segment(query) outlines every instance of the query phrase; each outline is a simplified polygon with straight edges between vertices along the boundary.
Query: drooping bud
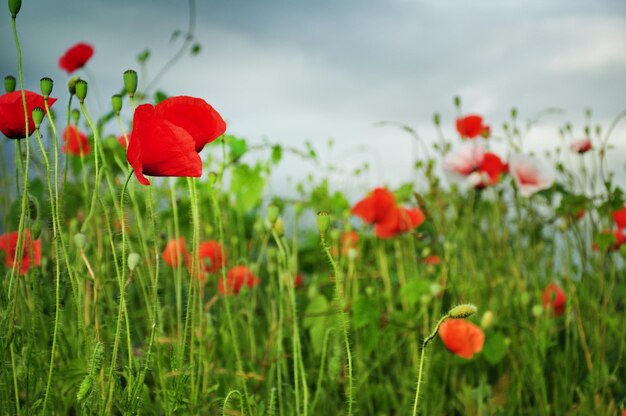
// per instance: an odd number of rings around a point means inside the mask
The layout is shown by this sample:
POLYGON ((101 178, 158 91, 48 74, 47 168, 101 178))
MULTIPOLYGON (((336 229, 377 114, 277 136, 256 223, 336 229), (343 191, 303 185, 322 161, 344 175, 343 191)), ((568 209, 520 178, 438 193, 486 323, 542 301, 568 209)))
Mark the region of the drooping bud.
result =
POLYGON ((36 221, 30 228, 30 233, 31 239, 36 240, 40 237, 42 230, 40 221, 36 221))
POLYGON ((71 78, 70 78, 68 82, 68 90, 71 96, 76 94, 76 84, 80 79, 80 78, 76 76, 71 78))
POLYGON ((122 98, 121 96, 116 94, 117 95, 113 95, 111 99, 112 105, 113 110, 116 115, 119 115, 121 111, 122 107, 122 98))
POLYGON ((452 318, 459 319, 463 319, 471 316, 477 312, 477 307, 472 304, 463 304, 453 307, 447 314, 452 318))
POLYGON ((20 0, 8 0, 9 9, 13 18, 15 18, 19 12, 21 8, 22 1, 20 0))
POLYGON ((123 75, 124 85, 129 97, 133 98, 137 89, 138 79, 137 72, 130 69, 125 71, 123 75))
POLYGON ((45 115, 44 110, 40 107, 35 107, 32 112, 32 118, 36 129, 38 130, 43 120, 45 115))
POLYGON ((16 85, 16 80, 14 76, 9 75, 4 77, 4 88, 6 93, 9 93, 15 91, 16 85))
POLYGON ((129 270, 132 271, 136 268, 139 263, 141 258, 139 254, 134 252, 133 252, 128 255, 127 261, 129 270))
POLYGON ((267 211, 267 218, 270 223, 270 224, 274 224, 277 220, 280 212, 279 213, 279 208, 275 205, 269 205, 267 211))
POLYGON ((74 242, 78 249, 82 250, 86 247, 87 243, 87 238, 85 234, 81 233, 78 233, 74 235, 74 242))
POLYGON ((76 95, 80 102, 80 103, 84 103, 85 97, 86 99, 88 89, 88 85, 86 81, 81 79, 77 81, 75 85, 76 91, 76 95))
POLYGON ((325 236, 326 233, 330 225, 330 217, 328 213, 324 211, 322 211, 317 213, 317 224, 320 235, 325 236))
POLYGON ((53 89, 53 81, 51 78, 45 77, 40 80, 40 88, 44 99, 47 99, 50 95, 53 89))

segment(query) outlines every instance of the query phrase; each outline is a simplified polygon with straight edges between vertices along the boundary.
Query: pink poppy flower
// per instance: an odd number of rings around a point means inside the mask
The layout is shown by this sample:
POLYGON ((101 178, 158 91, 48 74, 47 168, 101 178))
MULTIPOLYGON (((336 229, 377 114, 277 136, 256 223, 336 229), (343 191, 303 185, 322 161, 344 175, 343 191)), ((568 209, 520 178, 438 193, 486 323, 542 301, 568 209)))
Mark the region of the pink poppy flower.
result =
POLYGON ((514 178, 521 195, 528 197, 533 194, 540 191, 551 187, 555 180, 556 174, 552 167, 543 163, 535 157, 526 155, 513 155, 509 162, 509 169, 514 178))
POLYGON ((591 150, 592 146, 591 140, 587 138, 576 141, 570 145, 570 149, 575 152, 581 154, 583 154, 591 150))

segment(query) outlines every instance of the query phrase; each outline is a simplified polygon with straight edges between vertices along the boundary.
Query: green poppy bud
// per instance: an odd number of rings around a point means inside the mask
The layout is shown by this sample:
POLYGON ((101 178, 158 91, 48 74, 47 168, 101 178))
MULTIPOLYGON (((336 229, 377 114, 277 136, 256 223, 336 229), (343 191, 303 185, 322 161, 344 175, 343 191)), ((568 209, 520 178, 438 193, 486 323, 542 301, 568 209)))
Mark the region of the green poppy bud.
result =
POLYGON ((456 318, 455 319, 459 318, 463 319, 471 316, 477 312, 477 307, 472 304, 463 304, 453 307, 447 314, 452 318, 456 318))
POLYGON ((514 120, 517 117, 518 113, 518 112, 517 108, 513 107, 511 110, 511 116, 514 120))
POLYGON ((274 229, 277 235, 280 237, 284 236, 284 223, 281 218, 278 218, 274 223, 274 229))
POLYGON ((40 221, 36 221, 30 228, 30 233, 31 239, 36 240, 40 237, 42 231, 40 221))
POLYGON ((133 70, 129 69, 124 72, 123 77, 124 85, 129 97, 133 98, 137 89, 138 79, 137 72, 133 70))
POLYGON ((323 211, 317 213, 317 224, 320 235, 324 236, 328 230, 328 229, 330 225, 330 217, 328 213, 323 211))
POLYGON ((210 187, 213 187, 217 181, 218 175, 214 172, 212 171, 208 173, 208 183, 210 187))
POLYGON ((71 113, 72 118, 75 125, 79 125, 78 124, 80 117, 80 111, 77 109, 73 109, 71 113))
POLYGON ((40 88, 44 99, 47 99, 51 93, 53 89, 53 81, 51 78, 45 77, 40 80, 40 88))
POLYGON ((488 310, 483 315, 481 321, 481 327, 486 330, 487 329, 492 326, 494 318, 494 314, 492 311, 488 310))
POLYGON ((455 96, 454 99, 454 104, 456 108, 460 108, 461 104, 461 98, 459 96, 455 96))
POLYGON ((436 126, 440 126, 440 115, 439 113, 435 113, 433 116, 433 121, 436 126))
POLYGON ((15 91, 16 85, 16 80, 14 76, 9 75, 4 77, 4 88, 6 93, 9 93, 15 91))
POLYGON ((274 205, 269 205, 267 211, 267 218, 270 223, 270 224, 274 224, 277 220, 280 212, 278 207, 274 205))
POLYGON ((9 9, 13 18, 15 18, 19 12, 21 8, 22 1, 20 0, 8 0, 9 9))
POLYGON ((80 79, 80 78, 76 76, 71 78, 70 79, 68 82, 68 90, 71 96, 76 94, 76 84, 80 79))
POLYGON ((132 271, 137 267, 139 263, 141 258, 139 254, 134 252, 128 255, 127 261, 129 270, 132 271))
POLYGON ((87 95, 88 87, 88 85, 86 81, 81 79, 77 81, 75 85, 76 95, 80 102, 83 103, 87 95))
POLYGON ((33 109, 32 114, 32 118, 36 129, 38 130, 42 121, 43 121, 45 115, 44 111, 41 107, 37 107, 33 109))
POLYGON ((117 95, 113 95, 111 99, 113 111, 114 111, 116 115, 119 115, 121 111, 122 107, 122 98, 121 96, 116 94, 117 95))
POLYGON ((82 250, 86 247, 87 243, 87 238, 85 234, 81 233, 78 233, 74 235, 74 242, 78 249, 82 250))

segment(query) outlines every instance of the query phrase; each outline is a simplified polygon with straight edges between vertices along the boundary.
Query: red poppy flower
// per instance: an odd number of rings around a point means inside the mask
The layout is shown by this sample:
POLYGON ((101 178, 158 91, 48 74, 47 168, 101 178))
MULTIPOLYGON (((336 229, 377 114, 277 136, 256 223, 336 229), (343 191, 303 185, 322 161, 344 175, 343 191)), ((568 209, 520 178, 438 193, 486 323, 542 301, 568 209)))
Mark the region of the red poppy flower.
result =
POLYGON ((587 138, 576 141, 570 145, 570 149, 575 152, 581 154, 583 154, 591 150, 592 146, 591 140, 587 138))
POLYGON ((167 244, 162 254, 162 258, 166 264, 167 264, 171 267, 177 267, 186 256, 185 240, 183 236, 179 238, 170 240, 167 244))
MULTIPOLYGON (((28 134, 26 134, 24 111, 21 92, 20 90, 0 95, 0 130, 8 139, 21 139, 31 135, 35 130, 35 126, 32 117, 32 112, 34 108, 39 107, 45 110, 44 97, 31 91, 25 91, 26 104, 28 116, 28 134)), ((49 97, 47 103, 51 107, 57 99, 49 97)))
POLYGON ((385 220, 390 213, 396 208, 395 198, 391 192, 384 188, 376 188, 365 198, 355 204, 351 213, 359 217, 364 221, 371 224, 375 224, 385 220))
POLYGON ((360 238, 358 233, 355 231, 347 231, 342 233, 341 238, 341 253, 347 256, 351 250, 356 250, 358 246, 358 242, 360 238))
POLYGON ((417 208, 413 209, 409 209, 401 207, 395 207, 390 214, 386 217, 384 221, 380 222, 375 225, 375 233, 380 238, 390 238, 400 233, 412 230, 420 225, 424 222, 425 217, 421 210, 417 208))
POLYGON ((478 167, 478 171, 487 175, 489 180, 488 181, 491 186, 497 184, 503 174, 508 173, 509 168, 507 164, 502 161, 499 156, 493 153, 487 152, 484 155, 482 162, 478 167))
POLYGON ((440 257, 436 255, 429 255, 422 260, 423 263, 431 265, 436 265, 441 263, 442 261, 440 257))
POLYGON ((82 67, 87 63, 94 53, 93 47, 85 43, 78 43, 66 51, 64 55, 59 60, 59 66, 69 74, 82 67))
POLYGON ((438 332, 440 337, 447 349, 457 355, 466 359, 471 359, 475 353, 482 351, 485 337, 481 328, 466 320, 462 319, 452 319, 448 318, 441 325, 438 332))
MULTIPOLYGON (((41 242, 39 239, 31 241, 30 230, 25 230, 22 236, 23 255, 20 270, 20 274, 23 275, 27 273, 30 268, 34 266, 37 267, 41 265, 41 242)), ((12 232, 0 235, 0 251, 4 252, 5 258, 4 260, 7 267, 12 268, 17 260, 16 258, 18 236, 18 232, 12 232)))
POLYGON ((299 273, 295 275, 294 282, 294 287, 296 288, 300 288, 303 284, 303 278, 301 274, 299 273))
MULTIPOLYGON (((199 264, 199 271, 197 278, 201 281, 205 280, 207 274, 216 274, 223 266, 227 264, 227 258, 220 244, 215 241, 207 241, 200 244, 198 248, 199 264)), ((192 262, 192 258, 190 254, 187 258, 188 267, 191 273, 192 262)))
POLYGON ((459 134, 464 138, 471 139, 475 138, 479 136, 488 137, 490 136, 490 127, 483 124, 483 118, 478 115, 468 115, 468 116, 460 118, 456 120, 456 128, 459 134))
POLYGON ((615 212, 614 211, 612 215, 614 223, 616 224, 619 229, 625 229, 626 227, 626 207, 623 208, 615 212))
MULTIPOLYGON (((617 229, 613 231, 607 230, 602 230, 600 233, 604 235, 613 234, 615 241, 613 245, 608 248, 608 250, 619 250, 622 244, 626 244, 626 231, 622 229, 617 229)), ((592 249, 595 251, 599 251, 599 247, 597 243, 594 242, 592 245, 592 249)))
POLYGON ((226 280, 226 290, 224 287, 224 279, 219 277, 218 289, 221 295, 234 293, 236 296, 245 284, 248 288, 252 288, 260 283, 260 279, 254 275, 250 269, 244 266, 236 266, 229 270, 226 280))
POLYGON ((79 131, 75 126, 71 125, 66 127, 63 133, 63 137, 65 142, 62 148, 64 152, 74 155, 81 156, 87 155, 90 151, 90 143, 87 137, 84 133, 79 131))
POLYGON ((149 180, 143 175, 161 176, 200 177, 202 172, 202 162, 198 154, 205 144, 215 139, 224 133, 226 126, 224 122, 217 112, 203 100, 190 97, 173 97, 167 99, 155 106, 148 104, 140 105, 135 111, 133 121, 133 128, 127 152, 127 159, 140 183, 150 185, 149 180))
POLYGON ((557 284, 552 282, 545 289, 543 293, 543 302, 544 308, 553 310, 554 315, 559 316, 565 312, 566 298, 565 294, 561 288, 557 284))

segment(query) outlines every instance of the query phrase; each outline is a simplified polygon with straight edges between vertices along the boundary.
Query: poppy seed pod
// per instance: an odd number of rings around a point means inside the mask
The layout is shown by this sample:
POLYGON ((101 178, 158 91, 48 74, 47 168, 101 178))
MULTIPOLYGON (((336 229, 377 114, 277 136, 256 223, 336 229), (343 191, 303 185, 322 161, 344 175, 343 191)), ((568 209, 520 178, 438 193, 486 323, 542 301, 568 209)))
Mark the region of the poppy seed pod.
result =
POLYGON ((76 94, 76 83, 81 79, 78 77, 72 77, 68 82, 68 90, 71 96, 76 94))
POLYGON ((472 304, 463 304, 453 307, 447 314, 452 318, 459 318, 463 319, 471 316, 477 312, 477 307, 472 304))
POLYGON ((86 81, 81 79, 76 82, 75 87, 76 95, 80 102, 83 103, 87 95, 88 87, 88 85, 86 81))
POLYGON ((4 88, 6 93, 9 93, 15 91, 16 85, 16 80, 14 76, 9 75, 4 77, 4 88))
POLYGON ((111 97, 112 107, 113 110, 116 115, 119 115, 121 111, 122 107, 122 98, 121 96, 116 94, 111 97))
POLYGON ((40 80, 40 88, 44 99, 47 99, 51 93, 53 89, 53 81, 51 78, 45 77, 40 80))
POLYGON ((317 213, 317 224, 320 235, 324 236, 326 233, 330 225, 330 217, 328 213, 323 211, 317 213))
POLYGON ((32 114, 32 118, 36 129, 38 130, 43 119, 45 114, 44 110, 40 107, 37 107, 33 109, 32 114))
POLYGON ((138 79, 137 72, 133 70, 129 69, 124 72, 123 77, 124 85, 129 97, 133 98, 137 89, 138 79))
POLYGON ((8 2, 10 13, 11 11, 12 17, 13 18, 15 18, 19 12, 21 8, 22 1, 20 0, 9 0, 8 2))

